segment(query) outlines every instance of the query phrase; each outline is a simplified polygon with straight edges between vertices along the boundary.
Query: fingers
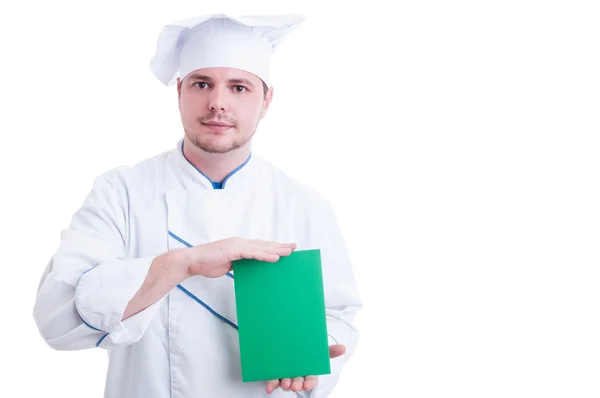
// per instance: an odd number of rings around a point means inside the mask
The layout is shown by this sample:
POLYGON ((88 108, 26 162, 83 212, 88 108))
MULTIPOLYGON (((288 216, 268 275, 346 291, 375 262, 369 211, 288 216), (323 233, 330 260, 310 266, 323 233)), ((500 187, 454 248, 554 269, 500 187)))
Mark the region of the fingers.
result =
POLYGON ((281 243, 268 241, 256 240, 249 240, 247 241, 251 246, 259 248, 262 250, 271 252, 276 251, 283 249, 288 249, 295 250, 298 246, 294 243, 281 243))
POLYGON ((252 259, 270 262, 277 262, 281 257, 290 255, 296 247, 296 244, 281 244, 258 241, 248 241, 250 244, 246 247, 240 250, 239 254, 239 258, 252 259))
POLYGON ((278 388, 280 383, 279 384, 279 380, 271 380, 267 382, 266 387, 266 391, 269 395, 270 394, 278 388))
POLYGON ((288 248, 287 249, 283 249, 273 250, 272 251, 268 250, 261 250, 261 254, 262 252, 264 256, 268 258, 277 258, 276 262, 280 257, 290 256, 289 255, 294 251, 288 248))
POLYGON ((275 262, 279 260, 279 255, 272 253, 268 253, 258 249, 253 250, 247 250, 240 253, 241 258, 249 259, 253 259, 261 261, 275 262))
POLYGON ((317 387, 318 381, 318 377, 316 376, 308 376, 304 378, 303 390, 311 390, 317 387))
POLYGON ((308 376, 306 377, 297 377, 292 379, 286 378, 279 380, 271 380, 267 382, 266 387, 266 391, 269 395, 279 387, 285 391, 290 391, 298 392, 304 390, 311 390, 317 387, 318 381, 318 376, 308 376))
POLYGON ((298 377, 294 378, 291 384, 291 390, 295 392, 298 392, 302 390, 304 382, 304 378, 302 377, 298 377))
POLYGON ((284 248, 280 248, 275 251, 273 251, 274 253, 279 255, 282 256, 291 254, 293 251, 293 249, 288 247, 284 248))
POLYGON ((337 344, 329 346, 330 358, 333 359, 345 354, 346 350, 345 346, 341 344, 337 344))
POLYGON ((281 388, 285 391, 289 391, 292 383, 292 381, 290 378, 286 378, 281 380, 281 385, 280 383, 281 388))
POLYGON ((296 248, 296 244, 277 244, 276 246, 263 248, 262 250, 267 253, 275 254, 279 256, 289 256, 296 248))

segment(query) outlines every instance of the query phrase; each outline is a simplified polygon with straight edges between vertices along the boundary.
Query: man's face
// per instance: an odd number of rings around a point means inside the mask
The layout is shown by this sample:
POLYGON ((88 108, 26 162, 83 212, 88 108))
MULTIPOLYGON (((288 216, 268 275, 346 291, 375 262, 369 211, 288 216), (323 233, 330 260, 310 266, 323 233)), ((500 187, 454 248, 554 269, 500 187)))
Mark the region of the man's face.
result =
POLYGON ((179 108, 185 133, 190 142, 197 147, 208 153, 225 153, 241 147, 248 143, 253 136, 260 121, 265 115, 272 98, 272 88, 265 95, 262 80, 253 74, 242 70, 230 68, 203 68, 186 75, 183 80, 178 79, 178 86, 179 108))

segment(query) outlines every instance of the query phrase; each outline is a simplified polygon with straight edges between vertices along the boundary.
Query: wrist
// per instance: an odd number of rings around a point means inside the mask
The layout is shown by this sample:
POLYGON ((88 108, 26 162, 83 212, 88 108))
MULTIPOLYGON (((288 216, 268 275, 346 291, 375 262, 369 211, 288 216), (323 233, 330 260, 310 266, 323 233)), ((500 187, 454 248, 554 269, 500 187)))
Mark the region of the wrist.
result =
POLYGON ((158 257, 160 269, 166 275, 168 275, 173 285, 176 285, 191 276, 189 268, 189 257, 186 249, 175 249, 167 252, 158 257))

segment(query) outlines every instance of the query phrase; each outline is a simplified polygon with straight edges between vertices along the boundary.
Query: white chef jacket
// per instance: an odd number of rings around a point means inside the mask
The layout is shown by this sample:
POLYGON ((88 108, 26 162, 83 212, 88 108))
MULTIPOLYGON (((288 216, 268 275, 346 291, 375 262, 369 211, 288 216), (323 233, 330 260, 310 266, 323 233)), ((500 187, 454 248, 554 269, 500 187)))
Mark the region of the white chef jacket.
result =
POLYGON ((214 189, 214 184, 183 156, 183 139, 174 148, 132 166, 115 168, 98 177, 80 209, 74 215, 68 228, 62 231, 60 245, 44 271, 37 295, 33 314, 41 335, 52 348, 59 350, 107 349, 109 360, 104 397, 108 398, 297 397, 326 397, 333 389, 339 377, 343 363, 351 356, 357 343, 358 334, 352 323, 356 313, 362 306, 353 276, 347 251, 332 208, 322 196, 286 174, 266 160, 254 154, 223 181, 221 189, 214 189), (220 278, 190 277, 148 308, 122 322, 123 314, 130 300, 142 286, 152 261, 159 255, 172 249, 198 245, 235 236, 243 238, 297 243, 297 250, 321 249, 329 344, 346 344, 347 354, 331 360, 332 374, 319 376, 318 388, 310 392, 286 392, 279 389, 269 396, 265 391, 265 382, 242 383, 233 277, 231 273, 220 278))

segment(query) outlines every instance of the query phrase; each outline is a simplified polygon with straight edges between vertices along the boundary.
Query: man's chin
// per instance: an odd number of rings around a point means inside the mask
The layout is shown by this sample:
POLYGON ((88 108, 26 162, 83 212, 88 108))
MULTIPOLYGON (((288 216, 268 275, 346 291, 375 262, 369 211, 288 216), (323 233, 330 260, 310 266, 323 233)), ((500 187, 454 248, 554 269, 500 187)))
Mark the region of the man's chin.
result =
POLYGON ((188 133, 188 138, 194 146, 207 153, 222 154, 227 153, 240 148, 246 144, 249 140, 245 142, 240 142, 225 135, 217 134, 203 134, 200 136, 191 136, 188 133))
POLYGON ((224 154, 229 152, 235 149, 230 147, 226 148, 209 146, 201 146, 200 149, 207 153, 216 154, 224 154))
POLYGON ((201 141, 193 142, 195 146, 205 152, 219 154, 227 153, 240 147, 236 143, 228 142, 215 142, 216 140, 211 140, 209 141, 201 141))

